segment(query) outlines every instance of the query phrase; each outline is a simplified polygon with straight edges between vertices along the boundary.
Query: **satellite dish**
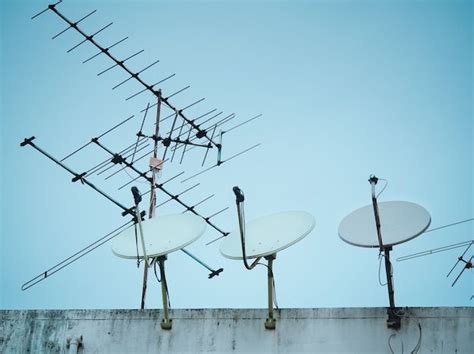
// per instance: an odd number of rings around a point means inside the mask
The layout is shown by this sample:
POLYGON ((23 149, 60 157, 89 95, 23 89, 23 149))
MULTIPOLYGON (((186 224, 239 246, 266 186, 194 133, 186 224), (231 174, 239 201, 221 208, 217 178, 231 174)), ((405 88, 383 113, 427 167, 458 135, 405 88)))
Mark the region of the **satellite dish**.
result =
MULTIPOLYGON (((393 246, 410 240, 420 235, 429 227, 431 220, 430 216, 426 209, 419 205, 414 203, 402 201, 389 201, 377 203, 380 217, 380 227, 383 238, 383 246, 393 246)), ((367 205, 352 212, 341 221, 338 231, 339 237, 344 241, 352 245, 362 247, 379 247, 376 225, 374 221, 374 214, 373 205, 367 205)))
MULTIPOLYGON (((142 226, 145 243, 145 251, 148 257, 156 257, 165 255, 181 249, 195 241, 206 231, 206 224, 203 219, 193 214, 171 214, 173 215, 158 216, 141 222, 142 226)), ((112 252, 118 257, 130 259, 136 259, 138 254, 138 258, 143 258, 144 254, 142 245, 139 241, 137 246, 134 226, 123 230, 120 235, 116 237, 112 245, 112 252)))
POLYGON ((399 329, 401 326, 401 319, 398 310, 395 306, 393 280, 393 271, 390 259, 390 252, 395 245, 408 241, 420 235, 429 227, 431 220, 430 216, 426 209, 419 205, 411 202, 401 201, 391 201, 378 203, 377 198, 381 192, 376 195, 375 188, 379 178, 372 175, 369 179, 372 195, 372 205, 367 205, 352 212, 341 221, 338 230, 339 237, 344 241, 354 246, 363 247, 374 248, 378 247, 380 252, 384 258, 390 307, 387 310, 388 317, 387 324, 388 328, 399 329))
MULTIPOLYGON (((308 213, 303 211, 286 211, 265 216, 251 221, 245 224, 246 257, 251 259, 271 255, 287 248, 304 238, 314 229, 315 223, 314 217, 308 213)), ((227 236, 220 245, 220 252, 224 257, 236 260, 242 260, 243 258, 240 235, 240 231, 236 230, 227 236)))
POLYGON ((239 230, 231 233, 222 241, 220 248, 221 254, 225 257, 236 260, 243 260, 246 269, 250 270, 259 264, 259 260, 263 257, 268 261, 267 269, 268 283, 268 317, 265 322, 265 329, 276 329, 276 321, 273 316, 273 305, 274 299, 273 292, 274 288, 273 267, 273 262, 276 258, 276 253, 291 246, 309 234, 313 229, 315 225, 314 217, 308 213, 303 211, 293 211, 281 212, 269 215, 253 220, 246 224, 244 216, 244 202, 245 198, 242 191, 239 187, 235 186, 233 190, 236 196, 236 201, 239 224, 239 230), (247 261, 248 258, 255 258, 254 262, 250 266, 247 261))
MULTIPOLYGON (((145 269, 153 265, 159 264, 161 282, 164 317, 161 323, 162 329, 170 330, 172 326, 172 321, 169 317, 169 313, 168 309, 169 301, 168 289, 165 271, 165 262, 169 253, 182 249, 196 240, 203 234, 206 228, 206 223, 202 218, 192 214, 175 214, 155 217, 147 220, 142 221, 138 207, 139 200, 136 199, 137 223, 132 227, 126 229, 119 234, 112 245, 112 252, 119 257, 130 259, 142 259, 145 263, 145 269)), ((144 307, 144 295, 146 291, 147 284, 146 280, 147 276, 145 271, 143 284, 142 305, 142 310, 144 307)))

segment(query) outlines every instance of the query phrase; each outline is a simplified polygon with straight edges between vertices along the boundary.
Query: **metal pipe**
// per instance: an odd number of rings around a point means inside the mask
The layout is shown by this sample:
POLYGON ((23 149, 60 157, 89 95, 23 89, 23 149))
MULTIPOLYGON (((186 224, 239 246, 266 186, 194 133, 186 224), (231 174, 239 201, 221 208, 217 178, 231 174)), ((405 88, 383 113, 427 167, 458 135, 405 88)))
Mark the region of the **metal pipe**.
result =
POLYGON ((146 252, 146 248, 145 243, 143 230, 142 225, 141 214, 140 212, 138 203, 137 203, 135 209, 136 207, 136 215, 137 221, 139 228, 141 244, 142 244, 143 256, 145 263, 145 264, 148 268, 150 264, 149 265, 148 257, 146 252))
POLYGON ((143 281, 142 288, 141 307, 142 311, 145 307, 145 305, 147 286, 148 268, 147 264, 145 262, 144 267, 143 281))
POLYGON ((248 270, 252 270, 258 263, 261 258, 262 257, 258 257, 250 266, 248 263, 246 254, 245 241, 245 224, 243 208, 243 203, 244 199, 242 191, 238 187, 234 187, 234 193, 236 193, 237 198, 236 200, 239 226, 241 242, 242 253, 242 257, 244 265, 248 270))
POLYGON ((273 312, 273 261, 276 257, 276 253, 271 255, 265 257, 265 258, 268 262, 268 274, 267 272, 268 278, 268 317, 265 322, 265 328, 268 329, 275 329, 276 325, 276 320, 274 319, 273 312))
POLYGON ((80 348, 83 347, 83 337, 82 335, 74 338, 72 336, 68 336, 66 339, 66 345, 67 353, 72 354, 80 353, 79 352, 80 348))
POLYGON ((163 309, 164 313, 164 317, 161 323, 161 328, 165 330, 171 330, 172 326, 172 321, 169 317, 168 298, 168 291, 165 272, 165 268, 164 266, 166 258, 166 255, 158 258, 159 265, 160 271, 161 283, 162 295, 163 309))
POLYGON ((392 250, 392 246, 385 246, 383 243, 381 228, 380 218, 377 200, 377 197, 375 193, 375 186, 378 182, 378 178, 372 174, 368 180, 371 186, 371 191, 373 208, 375 220, 380 253, 384 251, 385 266, 389 299, 389 304, 390 306, 387 310, 388 317, 387 322, 387 327, 395 329, 399 329, 401 325, 401 321, 400 317, 396 312, 395 302, 394 297, 394 292, 393 281, 392 272, 393 274, 390 258, 390 251, 392 250))
POLYGON ((379 213, 376 195, 375 192, 375 185, 376 185, 378 181, 377 177, 372 175, 369 179, 369 183, 371 184, 371 188, 372 200, 374 215, 376 224, 376 228, 379 246, 379 251, 382 252, 384 248, 382 238, 381 231, 381 227, 379 213))
POLYGON ((390 250, 392 250, 392 247, 384 247, 384 252, 385 266, 386 272, 387 282, 389 297, 389 303, 391 308, 395 308, 394 293, 393 282, 392 271, 392 267, 390 259, 390 250))

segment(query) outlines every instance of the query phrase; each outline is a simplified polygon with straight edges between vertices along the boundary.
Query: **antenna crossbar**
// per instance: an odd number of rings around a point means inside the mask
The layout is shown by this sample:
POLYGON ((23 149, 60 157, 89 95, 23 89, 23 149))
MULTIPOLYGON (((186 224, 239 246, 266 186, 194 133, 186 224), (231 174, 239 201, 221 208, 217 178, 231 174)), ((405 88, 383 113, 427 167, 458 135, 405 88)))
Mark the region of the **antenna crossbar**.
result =
MULTIPOLYGON (((227 236, 229 233, 224 231, 217 226, 213 223, 207 218, 195 211, 194 206, 191 206, 181 200, 178 195, 176 195, 168 191, 162 184, 154 183, 155 188, 159 189, 161 191, 169 197, 185 208, 186 210, 191 212, 197 216, 201 217, 206 223, 218 232, 223 236, 227 236)), ((136 173, 150 183, 153 183, 152 178, 147 176, 145 172, 138 170, 132 163, 128 162, 126 158, 118 154, 116 154, 100 143, 97 138, 92 139, 94 143, 112 156, 113 156, 114 163, 121 164, 125 164, 124 168, 128 168, 136 173)))
POLYGON ((117 206, 123 210, 122 215, 124 216, 128 214, 135 216, 132 208, 128 208, 114 199, 87 180, 85 176, 86 174, 85 172, 80 174, 75 172, 60 161, 55 158, 42 149, 32 142, 36 138, 34 137, 24 139, 20 146, 24 146, 29 145, 42 154, 67 171, 75 177, 72 178, 72 182, 80 181, 81 183, 86 185, 93 189, 100 194, 117 206))

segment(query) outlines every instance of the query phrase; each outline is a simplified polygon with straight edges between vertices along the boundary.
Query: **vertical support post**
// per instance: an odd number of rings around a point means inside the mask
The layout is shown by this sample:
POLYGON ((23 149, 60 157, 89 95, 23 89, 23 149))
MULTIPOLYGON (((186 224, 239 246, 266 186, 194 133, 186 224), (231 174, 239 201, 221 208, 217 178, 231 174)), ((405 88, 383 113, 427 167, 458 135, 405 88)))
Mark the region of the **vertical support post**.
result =
POLYGON ((385 246, 384 249, 385 268, 386 270, 387 283, 389 298, 389 302, 390 306, 387 310, 388 319, 387 320, 387 327, 395 329, 399 329, 401 326, 401 319, 397 312, 397 307, 395 306, 394 293, 392 270, 392 265, 390 259, 390 252, 393 248, 390 246, 385 246))
POLYGON ((144 270, 143 279, 142 290, 141 303, 141 307, 139 307, 143 310, 145 307, 145 302, 147 287, 148 268, 148 267, 145 261, 144 266, 144 270))
MULTIPOLYGON (((155 214, 156 196, 155 190, 156 188, 156 170, 151 166, 152 180, 150 186, 150 197, 149 218, 153 218, 155 214)), ((157 138, 159 135, 160 116, 161 108, 161 89, 157 93, 157 108, 155 126, 155 131, 154 136, 157 138)), ((155 139, 154 145, 153 156, 155 159, 158 158, 158 139, 155 139)))
POLYGON ((145 298, 147 286, 147 273, 149 265, 150 265, 146 250, 146 248, 143 231, 142 225, 141 214, 139 204, 141 200, 141 196, 139 191, 137 187, 132 187, 132 192, 134 196, 135 201, 135 205, 136 217, 139 230, 143 254, 144 268, 144 276, 142 288, 141 305, 141 309, 144 309, 145 303, 145 298))
MULTIPOLYGON (((150 186, 150 198, 148 218, 153 218, 155 214, 156 198, 156 172, 153 167, 151 167, 152 179, 150 186)), ((142 296, 141 301, 141 309, 144 309, 145 305, 145 301, 147 288, 148 268, 148 262, 145 262, 143 276, 142 296)), ((159 128, 161 105, 161 90, 159 90, 157 96, 157 108, 155 126, 155 136, 158 137, 159 133, 159 128)), ((153 157, 157 159, 158 149, 158 140, 156 139, 154 144, 153 157)))
POLYGON ((161 285, 162 293, 162 297, 164 316, 161 323, 161 328, 165 330, 171 330, 172 326, 172 321, 169 317, 169 313, 168 300, 169 299, 168 290, 165 272, 165 267, 166 255, 158 257, 159 266, 160 270, 161 285))
POLYGON ((375 176, 370 176, 369 181, 371 185, 372 201, 373 207, 376 226, 377 235, 379 244, 379 249, 380 253, 384 253, 385 266, 389 299, 389 308, 387 308, 387 313, 388 317, 387 322, 387 327, 395 329, 399 329, 401 326, 401 318, 397 313, 397 309, 395 305, 394 294, 393 279, 392 272, 393 274, 390 258, 390 251, 392 250, 392 246, 385 246, 383 243, 381 228, 380 218, 377 200, 377 197, 375 193, 375 186, 379 179, 375 176))
POLYGON ((268 262, 268 271, 267 275, 268 281, 268 317, 265 322, 265 328, 271 330, 275 329, 276 327, 276 320, 274 319, 273 312, 273 260, 276 259, 276 254, 271 254, 273 255, 266 256, 265 258, 268 262))
POLYGON ((389 295, 389 303, 391 308, 395 308, 394 293, 393 283, 392 272, 392 267, 390 259, 390 252, 392 249, 391 245, 387 247, 384 247, 384 254, 385 264, 387 283, 389 295))

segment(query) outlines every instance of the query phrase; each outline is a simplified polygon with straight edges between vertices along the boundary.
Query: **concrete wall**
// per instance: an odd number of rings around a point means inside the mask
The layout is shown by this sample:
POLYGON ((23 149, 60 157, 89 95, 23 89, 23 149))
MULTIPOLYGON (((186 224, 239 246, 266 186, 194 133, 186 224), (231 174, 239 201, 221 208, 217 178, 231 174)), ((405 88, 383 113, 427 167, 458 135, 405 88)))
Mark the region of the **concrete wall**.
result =
POLYGON ((172 310, 173 328, 170 332, 160 329, 161 314, 160 310, 82 310, 0 311, 0 353, 56 353, 77 352, 73 342, 78 336, 83 336, 83 347, 79 349, 79 353, 139 353, 258 352, 293 353, 298 352, 321 353, 411 353, 420 341, 420 353, 474 353, 474 308, 405 308, 401 329, 397 331, 386 328, 386 313, 384 308, 334 308, 330 309, 285 309, 277 311, 277 330, 267 330, 263 327, 267 312, 262 309, 228 309, 172 310), (67 349, 67 337, 73 338, 67 349), (421 338, 418 325, 421 325, 421 338))

